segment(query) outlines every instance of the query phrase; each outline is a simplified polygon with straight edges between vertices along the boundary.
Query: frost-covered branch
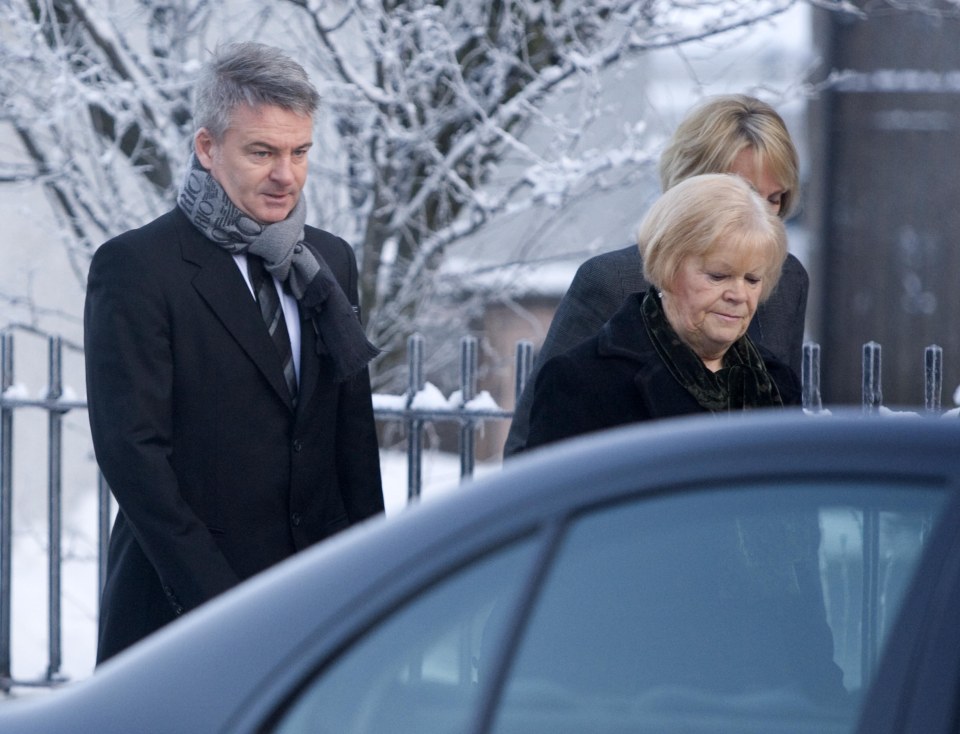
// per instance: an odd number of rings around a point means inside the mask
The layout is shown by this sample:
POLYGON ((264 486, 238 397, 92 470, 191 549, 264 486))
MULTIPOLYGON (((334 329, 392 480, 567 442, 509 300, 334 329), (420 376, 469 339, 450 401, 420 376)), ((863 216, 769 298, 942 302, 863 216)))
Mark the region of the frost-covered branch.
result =
POLYGON ((610 70, 651 50, 717 37, 776 16, 801 0, 276 0, 268 4, 239 0, 139 0, 135 3, 103 3, 92 0, 8 0, 0 5, 0 121, 15 131, 23 157, 0 158, 0 183, 32 181, 45 191, 80 279, 88 256, 106 238, 143 223, 171 206, 190 140, 189 91, 197 66, 216 43, 255 38, 287 48, 307 66, 322 95, 307 193, 312 222, 341 234, 357 248, 361 269, 361 298, 371 339, 389 352, 378 368, 377 389, 388 387, 391 354, 401 353, 407 336, 441 299, 436 277, 450 246, 505 217, 540 206, 560 207, 607 186, 607 178, 650 166, 658 141, 641 128, 623 128, 591 148, 587 131, 610 113, 599 106, 610 70), (575 101, 562 107, 554 102, 565 94, 575 101))
POLYGON ((545 203, 559 204, 570 200, 604 169, 645 165, 653 158, 649 139, 611 140, 606 150, 587 150, 579 142, 595 111, 589 106, 553 117, 542 111, 554 95, 572 87, 602 89, 604 71, 644 51, 720 35, 775 16, 795 4, 795 0, 690 2, 594 0, 566 3, 551 0, 394 2, 287 0, 306 15, 318 41, 311 59, 329 74, 321 82, 331 139, 326 151, 342 160, 341 179, 349 195, 342 197, 363 213, 349 220, 358 230, 346 234, 361 247, 361 281, 371 337, 387 350, 400 348, 411 324, 434 293, 430 284, 449 246, 501 216, 545 203), (499 178, 506 164, 516 178, 506 181, 499 178), (536 128, 538 142, 532 146, 525 135, 536 128))

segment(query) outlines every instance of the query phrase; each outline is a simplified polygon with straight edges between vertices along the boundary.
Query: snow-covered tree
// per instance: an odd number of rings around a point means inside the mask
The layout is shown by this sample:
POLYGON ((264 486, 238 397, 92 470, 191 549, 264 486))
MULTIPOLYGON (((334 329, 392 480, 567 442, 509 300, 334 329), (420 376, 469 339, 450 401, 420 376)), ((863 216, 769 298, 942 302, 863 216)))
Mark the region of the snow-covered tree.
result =
MULTIPOLYGON (((0 155, 0 182, 31 181, 42 183, 78 277, 83 279, 90 254, 107 237, 141 224, 170 207, 186 159, 191 133, 189 94, 194 72, 215 43, 255 38, 289 49, 310 71, 323 97, 309 187, 310 221, 341 234, 356 247, 361 266, 361 293, 370 339, 387 351, 402 352, 407 334, 436 297, 436 273, 449 246, 501 217, 538 206, 560 206, 586 189, 605 171, 647 163, 656 155, 649 140, 632 128, 598 146, 581 145, 584 132, 599 113, 606 71, 648 51, 724 35, 787 10, 796 0, 269 0, 0 0, 0 118, 19 140, 24 156, 0 155), (554 95, 575 90, 578 102, 559 111, 547 104, 554 95)), ((380 387, 389 378, 388 361, 378 365, 380 387)))

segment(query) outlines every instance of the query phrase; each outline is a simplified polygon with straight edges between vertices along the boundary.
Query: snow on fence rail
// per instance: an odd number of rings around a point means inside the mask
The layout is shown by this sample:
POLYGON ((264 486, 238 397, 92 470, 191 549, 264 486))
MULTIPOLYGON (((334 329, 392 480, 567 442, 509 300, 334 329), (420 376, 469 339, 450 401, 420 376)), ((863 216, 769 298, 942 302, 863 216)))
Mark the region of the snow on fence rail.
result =
MULTIPOLYGON (((63 418, 70 411, 86 409, 86 403, 63 387, 62 362, 64 343, 60 336, 48 339, 48 385, 42 397, 30 397, 24 386, 14 383, 13 334, 5 330, 0 333, 0 691, 8 692, 15 686, 49 687, 62 683, 61 609, 63 418), (15 680, 11 673, 12 524, 14 411, 26 408, 45 410, 48 417, 47 465, 48 469, 48 663, 46 674, 38 680, 15 680)), ((486 420, 510 420, 513 411, 502 409, 486 391, 477 393, 477 339, 465 336, 460 343, 460 388, 448 397, 424 378, 424 339, 416 334, 408 342, 408 389, 401 395, 374 394, 374 410, 377 420, 404 423, 406 436, 408 501, 419 497, 422 485, 423 430, 426 423, 447 422, 460 423, 459 444, 461 478, 474 474, 476 426, 486 420)), ((867 413, 883 412, 881 381, 881 346, 872 341, 863 346, 862 408, 867 413)), ((820 395, 820 346, 812 342, 804 345, 802 369, 803 408, 812 413, 825 412, 820 395)), ((934 345, 924 350, 925 410, 933 414, 941 412, 942 374, 942 349, 934 345)), ((110 491, 100 476, 98 480, 98 583, 102 589, 112 508, 110 491)), ((514 390, 519 397, 532 368, 533 350, 531 342, 521 341, 517 343, 514 390)))

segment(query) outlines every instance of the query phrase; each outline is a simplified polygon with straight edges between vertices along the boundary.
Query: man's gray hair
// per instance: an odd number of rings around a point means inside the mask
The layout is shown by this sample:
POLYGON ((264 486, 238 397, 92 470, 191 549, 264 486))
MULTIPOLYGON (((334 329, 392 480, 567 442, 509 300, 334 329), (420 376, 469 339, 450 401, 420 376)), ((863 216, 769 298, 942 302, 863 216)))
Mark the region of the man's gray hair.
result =
POLYGON ((242 42, 217 47, 210 62, 203 67, 194 90, 194 121, 196 129, 206 128, 214 140, 221 140, 229 127, 233 111, 242 103, 254 107, 265 105, 275 106, 307 116, 312 115, 319 105, 319 95, 302 66, 277 48, 254 42, 242 42))

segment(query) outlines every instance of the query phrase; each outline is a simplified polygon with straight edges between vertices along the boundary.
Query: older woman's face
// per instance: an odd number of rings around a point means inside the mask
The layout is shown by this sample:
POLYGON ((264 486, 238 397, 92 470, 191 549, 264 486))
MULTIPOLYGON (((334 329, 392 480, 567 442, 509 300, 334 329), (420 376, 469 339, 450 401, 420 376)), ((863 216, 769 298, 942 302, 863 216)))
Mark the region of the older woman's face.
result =
POLYGON ((667 320, 683 341, 714 371, 721 367, 723 356, 733 343, 744 335, 757 308, 762 290, 762 276, 766 263, 758 253, 746 252, 721 241, 708 255, 689 257, 684 260, 674 281, 663 289, 662 301, 667 320))
POLYGON ((774 215, 779 215, 786 190, 767 168, 758 164, 755 148, 751 147, 744 147, 733 160, 729 173, 735 174, 747 181, 760 196, 774 215))

